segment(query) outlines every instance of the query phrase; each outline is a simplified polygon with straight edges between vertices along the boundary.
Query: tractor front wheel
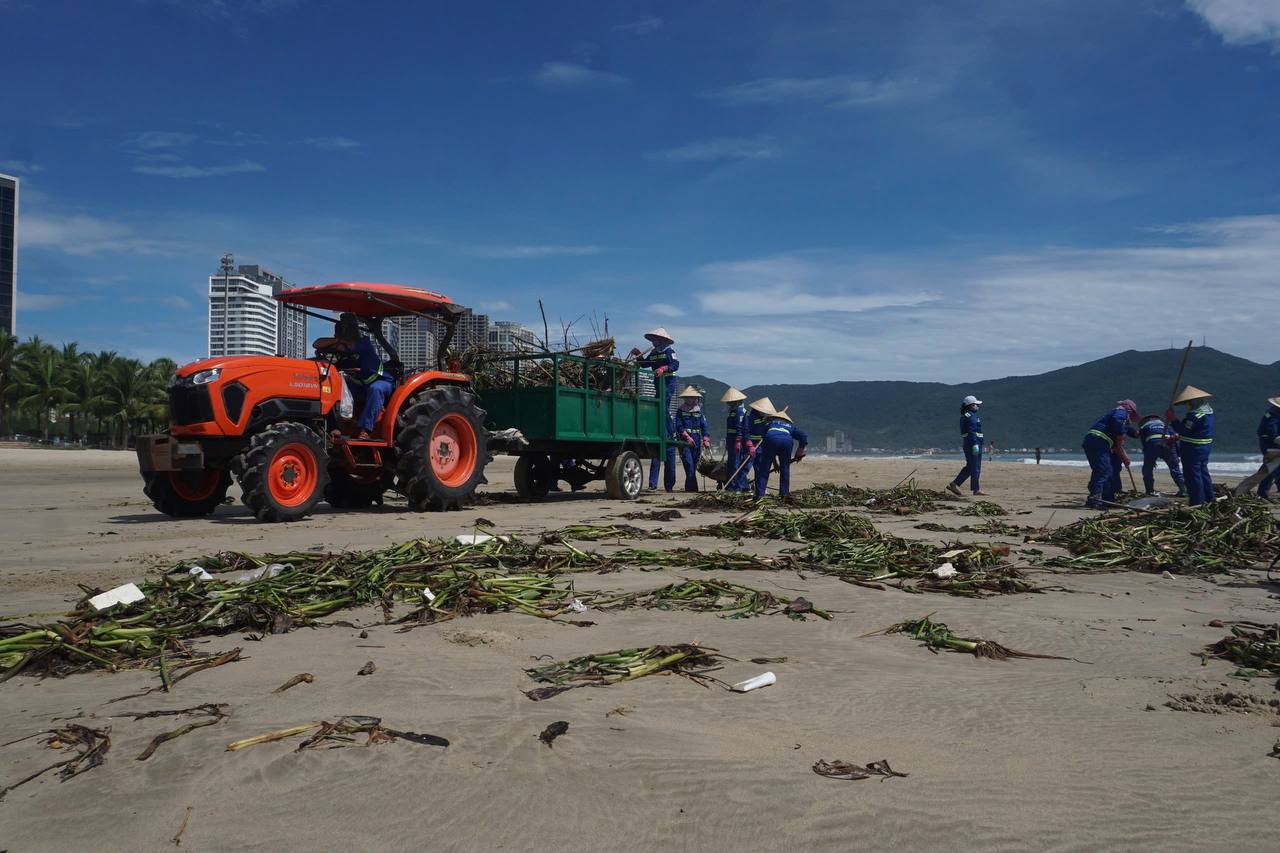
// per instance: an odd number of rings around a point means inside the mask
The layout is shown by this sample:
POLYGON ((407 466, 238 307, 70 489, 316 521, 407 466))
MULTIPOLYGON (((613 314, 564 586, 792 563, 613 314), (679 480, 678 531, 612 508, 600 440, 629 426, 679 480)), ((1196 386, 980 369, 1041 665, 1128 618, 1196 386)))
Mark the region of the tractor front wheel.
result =
POLYGON ((323 495, 329 478, 327 456, 324 443, 320 436, 302 424, 285 422, 276 424, 253 436, 249 449, 243 454, 239 478, 243 501, 261 522, 296 521, 310 514, 323 495))
POLYGON ((485 413, 477 407, 471 393, 457 386, 441 386, 419 395, 415 403, 402 413, 395 439, 397 452, 396 487, 407 499, 411 510, 418 511, 445 511, 459 509, 473 499, 476 488, 485 481, 484 468, 488 461, 487 434, 483 426, 485 413))
POLYGON ((144 474, 144 492, 158 511, 174 517, 201 517, 211 514, 225 499, 231 480, 227 471, 218 469, 206 469, 198 471, 155 472, 144 474))

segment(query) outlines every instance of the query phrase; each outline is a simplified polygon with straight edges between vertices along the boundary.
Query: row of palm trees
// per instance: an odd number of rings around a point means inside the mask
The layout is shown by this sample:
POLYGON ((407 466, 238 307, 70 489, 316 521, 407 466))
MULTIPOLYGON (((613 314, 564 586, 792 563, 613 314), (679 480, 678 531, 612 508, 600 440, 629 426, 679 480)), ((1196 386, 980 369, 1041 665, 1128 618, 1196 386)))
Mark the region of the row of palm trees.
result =
POLYGON ((41 433, 47 443, 55 433, 75 442, 90 436, 122 448, 130 436, 153 430, 167 422, 167 383, 178 365, 166 357, 147 363, 111 352, 80 352, 76 343, 55 346, 33 337, 21 342, 14 336, 0 330, 0 436, 27 430, 41 433))

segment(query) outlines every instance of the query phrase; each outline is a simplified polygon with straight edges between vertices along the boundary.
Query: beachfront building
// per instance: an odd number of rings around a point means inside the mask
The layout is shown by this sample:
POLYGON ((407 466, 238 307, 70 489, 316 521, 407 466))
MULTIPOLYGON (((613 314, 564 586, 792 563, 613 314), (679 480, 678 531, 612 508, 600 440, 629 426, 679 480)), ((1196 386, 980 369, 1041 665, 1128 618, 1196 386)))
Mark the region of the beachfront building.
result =
POLYGON ((17 234, 19 178, 0 174, 0 330, 16 336, 17 255, 17 234))
POLYGON ((290 287, 283 278, 259 266, 242 264, 232 273, 210 275, 208 281, 208 351, 211 358, 229 355, 278 355, 294 358, 305 358, 308 354, 306 317, 302 312, 277 302, 274 297, 290 287))
POLYGON ((534 332, 518 323, 511 321, 494 321, 490 327, 488 333, 488 350, 496 352, 512 352, 516 353, 537 351, 539 348, 537 338, 534 332))
POLYGON ((399 343, 397 347, 402 362, 408 372, 417 372, 435 368, 439 334, 439 322, 431 318, 414 315, 399 315, 388 319, 394 320, 399 328, 399 343))
POLYGON ((488 315, 475 313, 469 308, 465 308, 458 316, 452 347, 461 350, 486 347, 489 340, 489 331, 490 321, 488 315))

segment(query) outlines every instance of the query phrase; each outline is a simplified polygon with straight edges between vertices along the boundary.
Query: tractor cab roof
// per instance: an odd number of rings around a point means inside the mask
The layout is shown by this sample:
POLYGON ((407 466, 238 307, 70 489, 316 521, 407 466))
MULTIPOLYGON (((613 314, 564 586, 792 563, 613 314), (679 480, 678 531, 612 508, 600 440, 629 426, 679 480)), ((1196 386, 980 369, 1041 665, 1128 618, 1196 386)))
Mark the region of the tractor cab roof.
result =
POLYGON ((362 317, 381 317, 404 314, 435 314, 447 317, 463 310, 445 295, 419 288, 393 284, 357 282, 343 282, 285 290, 275 297, 279 302, 336 312, 350 312, 362 317))

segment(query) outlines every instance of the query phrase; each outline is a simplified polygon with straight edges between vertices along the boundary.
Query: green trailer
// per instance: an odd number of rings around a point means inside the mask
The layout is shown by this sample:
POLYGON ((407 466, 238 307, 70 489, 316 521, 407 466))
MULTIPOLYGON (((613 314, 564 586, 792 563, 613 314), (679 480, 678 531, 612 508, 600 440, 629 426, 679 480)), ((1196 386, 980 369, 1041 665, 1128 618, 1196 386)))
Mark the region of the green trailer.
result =
POLYGON ((575 491, 591 481, 604 480, 610 498, 633 499, 640 494, 643 483, 642 459, 662 459, 667 447, 666 402, 662 386, 648 369, 624 363, 564 354, 489 356, 476 372, 478 403, 486 412, 485 427, 493 433, 518 429, 522 440, 506 444, 517 457, 514 486, 523 498, 545 497, 557 480, 567 481, 575 491))

